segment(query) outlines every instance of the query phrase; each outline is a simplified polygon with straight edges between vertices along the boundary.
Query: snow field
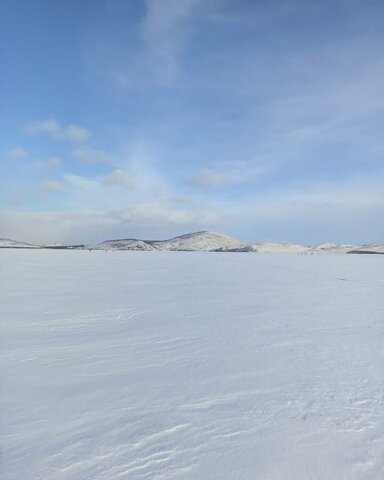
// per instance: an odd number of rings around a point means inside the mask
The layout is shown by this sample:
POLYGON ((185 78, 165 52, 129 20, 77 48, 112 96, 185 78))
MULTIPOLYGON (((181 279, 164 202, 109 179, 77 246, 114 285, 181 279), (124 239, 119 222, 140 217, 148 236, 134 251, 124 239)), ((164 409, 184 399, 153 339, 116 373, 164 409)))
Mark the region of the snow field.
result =
POLYGON ((0 250, 2 340, 1 345, 1 381, 2 403, 1 430, 2 460, 0 468, 3 480, 116 480, 169 480, 173 479, 268 480, 376 480, 384 477, 384 299, 383 256, 308 256, 276 254, 271 255, 188 252, 112 252, 98 251, 0 250))

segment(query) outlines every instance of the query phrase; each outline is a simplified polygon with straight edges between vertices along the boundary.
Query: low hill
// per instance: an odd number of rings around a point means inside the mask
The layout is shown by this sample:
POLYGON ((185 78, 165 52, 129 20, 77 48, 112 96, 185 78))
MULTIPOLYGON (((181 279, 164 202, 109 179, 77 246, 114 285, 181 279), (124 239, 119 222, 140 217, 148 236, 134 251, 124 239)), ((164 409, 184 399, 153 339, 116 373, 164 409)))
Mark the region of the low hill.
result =
POLYGON ((108 240, 99 244, 94 248, 102 249, 137 250, 145 250, 149 251, 153 250, 168 251, 229 251, 233 249, 244 247, 246 244, 241 241, 220 233, 209 232, 205 231, 201 231, 179 236, 165 240, 148 240, 130 239, 108 240))
POLYGON ((37 248, 41 248, 40 245, 32 244, 9 239, 1 238, 0 241, 0 248, 25 248, 29 249, 33 248, 33 249, 37 248))

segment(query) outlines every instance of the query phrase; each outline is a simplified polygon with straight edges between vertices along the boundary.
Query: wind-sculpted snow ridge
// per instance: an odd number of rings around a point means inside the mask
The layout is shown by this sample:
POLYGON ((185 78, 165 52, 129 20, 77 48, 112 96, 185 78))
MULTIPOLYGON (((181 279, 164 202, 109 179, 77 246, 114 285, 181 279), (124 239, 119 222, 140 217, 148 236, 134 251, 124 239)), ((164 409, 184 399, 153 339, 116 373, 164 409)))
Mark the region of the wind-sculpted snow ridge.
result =
POLYGON ((245 246, 245 243, 241 241, 220 233, 201 231, 178 236, 174 238, 165 240, 147 240, 129 239, 111 240, 100 243, 95 247, 98 249, 109 249, 134 250, 187 251, 226 251, 245 246))
POLYGON ((0 250, 2 340, 0 352, 1 374, 1 480, 378 480, 384 478, 383 324, 384 308, 382 264, 373 256, 362 257, 347 255, 213 255, 208 253, 158 252, 154 255, 128 252, 28 250, 0 250))

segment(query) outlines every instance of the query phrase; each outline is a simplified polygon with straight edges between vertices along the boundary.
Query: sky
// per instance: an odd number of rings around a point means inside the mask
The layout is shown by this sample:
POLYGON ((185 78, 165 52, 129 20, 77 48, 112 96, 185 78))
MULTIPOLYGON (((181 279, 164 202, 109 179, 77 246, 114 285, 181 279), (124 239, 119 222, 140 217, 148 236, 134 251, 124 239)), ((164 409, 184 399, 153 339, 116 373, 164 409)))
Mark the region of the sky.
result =
POLYGON ((248 242, 279 241, 303 243, 332 242, 358 244, 384 241, 384 3, 380 0, 61 0, 2 0, 0 4, 0 96, 0 237, 36 242, 90 243, 116 238, 161 239, 193 231, 204 230, 223 232, 248 242))

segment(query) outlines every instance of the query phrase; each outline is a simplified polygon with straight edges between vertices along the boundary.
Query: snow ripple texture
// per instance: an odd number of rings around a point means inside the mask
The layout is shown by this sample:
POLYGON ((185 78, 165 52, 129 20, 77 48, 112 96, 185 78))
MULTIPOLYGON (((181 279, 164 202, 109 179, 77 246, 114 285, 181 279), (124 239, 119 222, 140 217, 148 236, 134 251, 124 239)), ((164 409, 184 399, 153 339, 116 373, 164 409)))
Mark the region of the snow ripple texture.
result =
POLYGON ((360 480, 384 478, 384 288, 383 257, 271 255, 166 252, 8 251, 0 251, 2 341, 1 346, 1 479, 6 480, 170 480, 174 479, 235 480, 360 480))

